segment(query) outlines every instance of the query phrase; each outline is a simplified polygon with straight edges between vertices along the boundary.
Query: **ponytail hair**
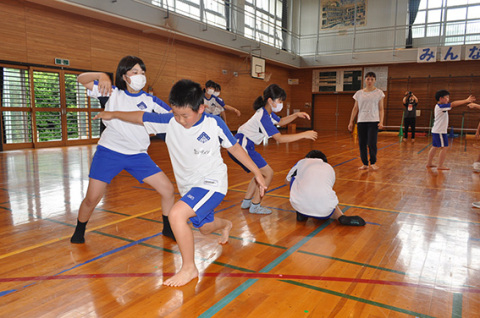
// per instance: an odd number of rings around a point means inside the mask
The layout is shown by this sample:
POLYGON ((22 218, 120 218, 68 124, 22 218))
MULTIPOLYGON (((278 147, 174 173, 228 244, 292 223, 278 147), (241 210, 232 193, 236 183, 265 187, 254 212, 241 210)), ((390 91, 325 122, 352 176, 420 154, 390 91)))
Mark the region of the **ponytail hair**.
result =
POLYGON ((254 110, 257 110, 265 106, 268 99, 270 98, 273 100, 277 99, 281 99, 283 102, 286 98, 286 93, 281 87, 276 84, 271 84, 265 89, 263 93, 263 97, 261 96, 257 97, 257 98, 254 102, 253 106, 254 110))

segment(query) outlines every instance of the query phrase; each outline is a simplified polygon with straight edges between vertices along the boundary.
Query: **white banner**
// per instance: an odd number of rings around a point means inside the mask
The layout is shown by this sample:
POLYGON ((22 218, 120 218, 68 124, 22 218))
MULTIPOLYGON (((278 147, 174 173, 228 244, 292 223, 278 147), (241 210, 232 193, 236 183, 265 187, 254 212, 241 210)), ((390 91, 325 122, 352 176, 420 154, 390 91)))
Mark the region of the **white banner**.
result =
POLYGON ((442 47, 441 50, 441 56, 440 60, 443 61, 460 61, 461 59, 461 46, 448 46, 446 47, 442 47))
POLYGON ((480 45, 468 45, 466 46, 465 47, 465 60, 480 60, 480 45))
POLYGON ((436 62, 437 48, 438 47, 426 47, 424 48, 418 48, 417 58, 417 62, 420 63, 432 62, 436 62))

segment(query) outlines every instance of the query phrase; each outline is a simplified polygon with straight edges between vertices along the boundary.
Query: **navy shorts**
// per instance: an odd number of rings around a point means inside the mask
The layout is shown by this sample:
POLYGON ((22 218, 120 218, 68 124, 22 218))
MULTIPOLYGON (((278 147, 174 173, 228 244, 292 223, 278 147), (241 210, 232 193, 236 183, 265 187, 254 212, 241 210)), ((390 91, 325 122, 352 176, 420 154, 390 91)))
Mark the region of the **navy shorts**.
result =
POLYGON ((445 133, 445 134, 432 133, 432 146, 435 147, 448 147, 448 134, 445 133))
MULTIPOLYGON (((240 145, 245 149, 247 153, 255 164, 260 169, 266 166, 267 166, 267 162, 265 160, 255 149, 255 144, 250 140, 240 133, 239 133, 235 135, 240 145)), ((251 171, 247 168, 233 156, 229 153, 229 155, 232 159, 234 161, 238 164, 248 173, 251 171)))
POLYGON ((222 201, 225 195, 219 192, 198 187, 194 187, 179 200, 184 202, 194 210, 196 216, 189 218, 195 228, 201 228, 204 224, 213 222, 214 218, 214 210, 222 201))
POLYGON ((102 146, 97 146, 97 149, 95 153, 91 164, 89 177, 101 181, 108 183, 123 170, 125 170, 142 183, 144 179, 162 171, 149 156, 148 154, 144 153, 129 155, 122 154, 111 150, 102 146))

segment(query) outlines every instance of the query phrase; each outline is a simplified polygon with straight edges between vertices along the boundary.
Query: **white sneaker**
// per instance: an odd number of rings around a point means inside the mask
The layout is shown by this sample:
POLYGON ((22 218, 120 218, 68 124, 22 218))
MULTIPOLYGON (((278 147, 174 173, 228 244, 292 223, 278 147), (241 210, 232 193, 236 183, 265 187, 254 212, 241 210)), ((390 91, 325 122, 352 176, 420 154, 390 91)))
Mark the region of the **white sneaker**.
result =
POLYGON ((478 202, 474 202, 473 201, 472 206, 476 208, 480 208, 480 201, 478 202))
POLYGON ((247 209, 250 208, 251 204, 251 199, 249 200, 244 199, 241 204, 241 208, 243 209, 247 209))
POLYGON ((249 212, 253 214, 262 214, 266 215, 267 214, 271 214, 272 212, 271 210, 261 206, 262 205, 253 205, 253 203, 250 207, 249 212))

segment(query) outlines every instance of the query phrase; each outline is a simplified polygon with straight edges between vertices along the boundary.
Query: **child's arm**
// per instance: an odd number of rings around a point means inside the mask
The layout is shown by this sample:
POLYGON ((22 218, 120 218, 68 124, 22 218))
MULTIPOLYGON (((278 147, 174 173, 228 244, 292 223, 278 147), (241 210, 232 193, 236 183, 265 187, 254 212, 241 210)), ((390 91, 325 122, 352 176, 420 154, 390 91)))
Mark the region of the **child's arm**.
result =
POLYGON ((237 109, 234 107, 229 105, 225 105, 224 108, 227 110, 235 112, 237 116, 241 116, 241 112, 237 109))
POLYGON ((93 119, 102 119, 106 120, 117 119, 128 122, 138 124, 142 124, 143 126, 143 115, 146 113, 142 111, 127 112, 115 111, 109 112, 111 111, 104 111, 106 112, 101 112, 96 115, 93 119))
POLYGON ((316 131, 311 130, 303 132, 294 134, 286 134, 284 135, 280 133, 278 133, 272 136, 277 142, 282 143, 286 143, 293 142, 298 140, 305 139, 316 140, 318 135, 316 131))
POLYGON ((92 90, 94 85, 94 81, 98 81, 98 85, 99 93, 103 96, 107 96, 111 94, 112 88, 112 84, 108 75, 104 73, 100 72, 87 72, 81 74, 77 76, 77 81, 89 90, 92 90))
POLYGON ((237 143, 231 147, 226 150, 231 154, 256 176, 255 178, 260 191, 260 195, 262 198, 267 188, 266 183, 263 176, 261 172, 243 148, 237 143))
POLYGON ((475 108, 480 109, 480 105, 475 103, 469 103, 467 106, 470 108, 475 108))
POLYGON ((348 129, 351 133, 353 130, 354 120, 358 112, 358 101, 355 100, 355 103, 353 108, 352 111, 349 124, 348 127, 348 129))
POLYGON ((455 101, 451 103, 451 107, 454 108, 452 107, 462 106, 460 105, 471 103, 475 101, 475 96, 471 95, 466 99, 464 100, 455 101))
POLYGON ((278 125, 283 126, 288 124, 297 118, 304 118, 310 120, 310 116, 307 113, 303 112, 297 112, 285 117, 281 118, 279 122, 278 121, 278 125))

